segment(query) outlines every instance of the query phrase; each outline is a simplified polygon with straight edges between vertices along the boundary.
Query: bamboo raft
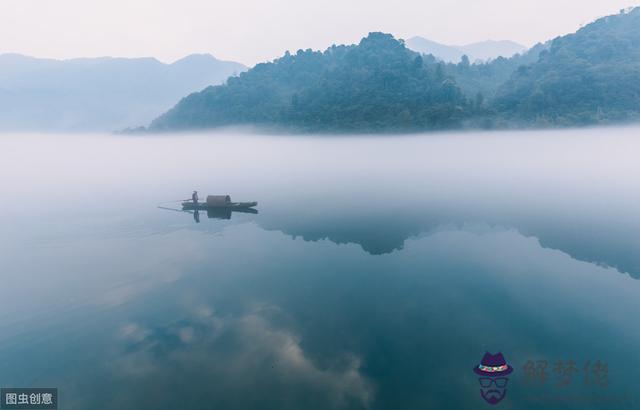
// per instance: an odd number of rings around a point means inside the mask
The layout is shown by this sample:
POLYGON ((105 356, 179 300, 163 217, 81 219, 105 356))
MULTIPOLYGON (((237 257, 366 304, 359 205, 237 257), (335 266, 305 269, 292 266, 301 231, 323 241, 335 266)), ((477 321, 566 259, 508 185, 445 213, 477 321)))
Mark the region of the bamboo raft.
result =
POLYGON ((259 203, 255 202, 232 202, 229 195, 208 195, 205 202, 200 202, 186 201, 182 202, 183 209, 188 210, 228 209, 241 210, 255 207, 259 203))

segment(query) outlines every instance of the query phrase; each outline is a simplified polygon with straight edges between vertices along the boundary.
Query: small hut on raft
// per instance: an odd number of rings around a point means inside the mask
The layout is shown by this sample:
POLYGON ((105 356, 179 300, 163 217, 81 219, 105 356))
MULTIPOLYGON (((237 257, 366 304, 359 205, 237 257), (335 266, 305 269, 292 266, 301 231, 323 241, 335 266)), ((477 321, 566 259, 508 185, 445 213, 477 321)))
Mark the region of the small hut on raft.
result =
POLYGON ((206 199, 206 202, 208 206, 223 206, 227 205, 231 203, 231 200, 229 195, 208 195, 206 199))

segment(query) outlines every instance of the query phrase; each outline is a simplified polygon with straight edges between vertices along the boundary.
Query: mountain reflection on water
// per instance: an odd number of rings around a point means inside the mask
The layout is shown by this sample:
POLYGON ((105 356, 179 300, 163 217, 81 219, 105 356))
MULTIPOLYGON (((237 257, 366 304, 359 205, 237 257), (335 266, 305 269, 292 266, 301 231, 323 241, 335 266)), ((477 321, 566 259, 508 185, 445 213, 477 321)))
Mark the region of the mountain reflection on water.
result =
POLYGON ((640 278, 640 252, 638 252, 638 241, 629 227, 597 225, 591 221, 561 220, 553 223, 551 218, 547 220, 529 221, 524 217, 517 219, 507 217, 493 216, 470 218, 463 215, 451 215, 449 211, 437 214, 438 210, 434 210, 432 215, 428 209, 417 215, 411 215, 412 210, 386 215, 380 214, 368 218, 356 214, 350 222, 345 220, 346 215, 315 221, 306 221, 302 223, 292 223, 285 218, 279 222, 265 221, 261 223, 264 228, 278 230, 295 237, 299 236, 310 241, 326 239, 338 244, 353 243, 359 244, 363 250, 373 255, 379 255, 402 249, 407 238, 429 235, 446 229, 475 230, 514 229, 524 236, 536 238, 543 247, 562 251, 575 259, 612 267, 637 279, 640 278))
MULTIPOLYGON (((421 206, 419 212, 412 207, 405 209, 365 209, 323 214, 319 209, 290 209, 285 205, 258 219, 258 223, 263 229, 280 231, 295 238, 300 237, 307 241, 329 240, 337 244, 355 243, 361 246, 364 251, 372 255, 380 255, 403 249, 406 239, 432 234, 446 229, 475 230, 514 230, 525 236, 537 239, 542 247, 559 250, 578 260, 612 267, 635 278, 640 278, 640 252, 636 252, 638 244, 634 236, 637 231, 635 226, 617 226, 597 220, 537 215, 482 215, 439 209, 431 209, 421 206), (309 218, 305 211, 317 218, 309 218)), ((206 211, 209 218, 231 219, 231 209, 206 211)))
POLYGON ((638 409, 636 381, 640 378, 640 319, 638 240, 639 230, 635 129, 608 129, 537 133, 471 134, 392 138, 302 139, 267 136, 85 137, 4 136, 0 141, 0 172, 11 176, 1 198, 6 207, 0 218, 7 235, 0 237, 2 268, 0 279, 0 386, 57 386, 64 409, 203 409, 352 409, 483 408, 477 377, 472 371, 486 351, 502 352, 513 369, 502 408, 522 409, 553 409, 638 409), (182 197, 194 189, 210 194, 231 193, 235 199, 259 201, 258 213, 199 212, 199 224, 194 214, 156 209, 157 204, 182 197), (583 365, 600 361, 608 365, 608 386, 584 382, 583 365), (546 383, 531 383, 523 369, 528 360, 548 362, 546 383), (558 387, 558 362, 575 361, 578 371, 569 385, 558 387), (13 198, 33 195, 42 200, 18 204, 13 198), (8 173, 25 164, 24 173, 8 173), (201 168, 185 167, 185 163, 202 164, 201 168))

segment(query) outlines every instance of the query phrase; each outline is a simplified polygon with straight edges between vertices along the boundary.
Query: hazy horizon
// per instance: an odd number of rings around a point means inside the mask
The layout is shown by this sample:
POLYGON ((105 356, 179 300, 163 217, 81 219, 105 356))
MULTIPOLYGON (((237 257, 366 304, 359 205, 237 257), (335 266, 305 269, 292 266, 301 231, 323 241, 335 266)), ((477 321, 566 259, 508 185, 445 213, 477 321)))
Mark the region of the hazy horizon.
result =
POLYGON ((492 0, 481 4, 468 0, 449 1, 437 0, 428 4, 412 0, 399 3, 354 1, 346 3, 329 0, 323 3, 286 0, 255 1, 247 0, 230 4, 212 4, 203 0, 190 0, 183 2, 141 0, 133 4, 120 0, 85 3, 79 0, 63 0, 53 3, 30 0, 4 0, 0 6, 0 54, 15 53, 41 58, 64 59, 86 57, 153 57, 165 63, 170 63, 193 53, 208 53, 221 60, 236 61, 249 66, 276 58, 288 50, 307 49, 324 49, 334 44, 356 43, 370 31, 384 31, 403 39, 417 36, 448 45, 461 45, 488 40, 510 40, 528 47, 574 31, 598 18, 638 4, 627 0, 613 0, 605 3, 596 1, 542 1, 526 0, 515 3, 504 0, 492 0))

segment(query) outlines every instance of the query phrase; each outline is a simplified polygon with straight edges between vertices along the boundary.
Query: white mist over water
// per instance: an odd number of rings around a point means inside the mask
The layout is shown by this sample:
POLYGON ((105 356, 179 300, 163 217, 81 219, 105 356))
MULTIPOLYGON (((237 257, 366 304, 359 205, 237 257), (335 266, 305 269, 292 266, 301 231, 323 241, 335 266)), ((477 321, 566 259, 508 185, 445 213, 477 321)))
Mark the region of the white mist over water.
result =
POLYGON ((312 136, 281 136, 228 133, 146 136, 78 135, 0 135, 0 168, 3 189, 0 196, 6 211, 24 209, 21 199, 50 204, 55 201, 56 207, 97 202, 116 195, 137 202, 142 199, 160 201, 187 198, 193 188, 203 193, 229 193, 239 200, 267 199, 273 196, 294 199, 301 196, 311 199, 354 203, 360 195, 390 202, 429 199, 448 201, 471 201, 480 205, 499 206, 506 203, 543 206, 564 205, 582 209, 587 202, 590 207, 635 207, 640 194, 634 187, 640 170, 636 157, 640 143, 637 139, 638 128, 599 128, 591 129, 552 131, 431 134, 411 136, 340 137, 312 136))

